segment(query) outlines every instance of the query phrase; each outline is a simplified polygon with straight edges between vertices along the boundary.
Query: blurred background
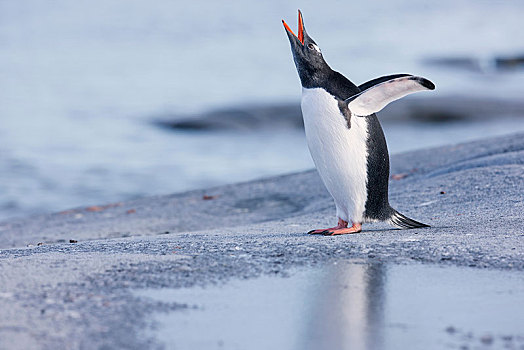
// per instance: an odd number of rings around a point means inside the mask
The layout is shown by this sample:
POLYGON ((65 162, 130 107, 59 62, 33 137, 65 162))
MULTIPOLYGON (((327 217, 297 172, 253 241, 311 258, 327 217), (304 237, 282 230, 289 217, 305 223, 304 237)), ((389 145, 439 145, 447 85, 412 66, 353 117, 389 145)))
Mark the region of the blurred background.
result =
POLYGON ((426 76, 436 84, 438 90, 397 101, 380 113, 391 153, 481 138, 524 130, 524 33, 522 29, 523 1, 397 0, 385 2, 345 1, 270 1, 258 2, 93 0, 87 1, 0 0, 0 219, 55 211, 73 207, 121 201, 148 195, 165 194, 313 168, 303 134, 299 105, 301 89, 281 19, 297 30, 297 7, 303 11, 306 28, 322 49, 327 63, 358 84, 384 74, 409 73, 426 76))

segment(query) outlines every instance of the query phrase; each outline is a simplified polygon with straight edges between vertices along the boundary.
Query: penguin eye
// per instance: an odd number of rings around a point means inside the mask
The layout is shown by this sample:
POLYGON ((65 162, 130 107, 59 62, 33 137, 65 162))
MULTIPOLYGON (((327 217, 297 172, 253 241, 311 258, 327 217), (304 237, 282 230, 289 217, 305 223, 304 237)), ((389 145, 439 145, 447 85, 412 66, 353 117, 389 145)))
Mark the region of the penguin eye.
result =
POLYGON ((314 50, 318 52, 320 52, 320 50, 318 46, 312 43, 310 43, 309 42, 308 47, 310 50, 314 50))

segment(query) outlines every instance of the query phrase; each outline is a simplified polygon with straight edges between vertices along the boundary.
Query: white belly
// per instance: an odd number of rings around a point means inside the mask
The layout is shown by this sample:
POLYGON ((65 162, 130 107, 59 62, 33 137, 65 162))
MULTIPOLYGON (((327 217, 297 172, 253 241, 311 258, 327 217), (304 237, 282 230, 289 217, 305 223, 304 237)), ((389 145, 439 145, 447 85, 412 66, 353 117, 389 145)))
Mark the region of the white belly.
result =
POLYGON ((362 222, 367 196, 366 184, 367 180, 367 163, 366 159, 367 153, 366 143, 368 135, 366 117, 351 117, 351 128, 347 129, 347 122, 340 112, 337 100, 331 95, 321 88, 307 89, 303 87, 301 105, 304 121, 306 137, 310 152, 316 167, 327 189, 334 199, 337 209, 337 216, 347 221, 362 222))

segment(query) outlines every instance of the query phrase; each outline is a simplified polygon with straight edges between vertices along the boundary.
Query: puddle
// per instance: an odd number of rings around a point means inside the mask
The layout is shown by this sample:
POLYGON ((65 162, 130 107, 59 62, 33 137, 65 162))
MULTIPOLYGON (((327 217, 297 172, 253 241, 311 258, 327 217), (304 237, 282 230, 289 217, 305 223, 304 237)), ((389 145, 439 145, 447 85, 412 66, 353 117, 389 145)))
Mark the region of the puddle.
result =
POLYGON ((153 316, 158 326, 151 332, 169 349, 414 349, 469 349, 524 348, 524 276, 522 272, 483 270, 467 268, 418 265, 393 265, 341 262, 312 269, 293 270, 289 277, 265 276, 250 280, 235 280, 224 285, 183 289, 141 290, 138 295, 160 301, 185 303, 195 308, 153 316))

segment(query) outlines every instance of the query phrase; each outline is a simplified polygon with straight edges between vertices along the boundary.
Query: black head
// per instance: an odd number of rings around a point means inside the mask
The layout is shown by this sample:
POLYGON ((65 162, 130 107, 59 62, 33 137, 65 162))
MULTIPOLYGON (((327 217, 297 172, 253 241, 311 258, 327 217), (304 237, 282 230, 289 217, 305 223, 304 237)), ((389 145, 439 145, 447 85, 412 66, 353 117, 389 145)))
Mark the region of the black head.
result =
POLYGON ((331 69, 324 60, 320 49, 312 38, 307 33, 305 29, 301 12, 298 10, 298 35, 297 37, 283 19, 282 21, 290 42, 294 60, 301 82, 303 87, 313 87, 318 85, 322 79, 331 69))

